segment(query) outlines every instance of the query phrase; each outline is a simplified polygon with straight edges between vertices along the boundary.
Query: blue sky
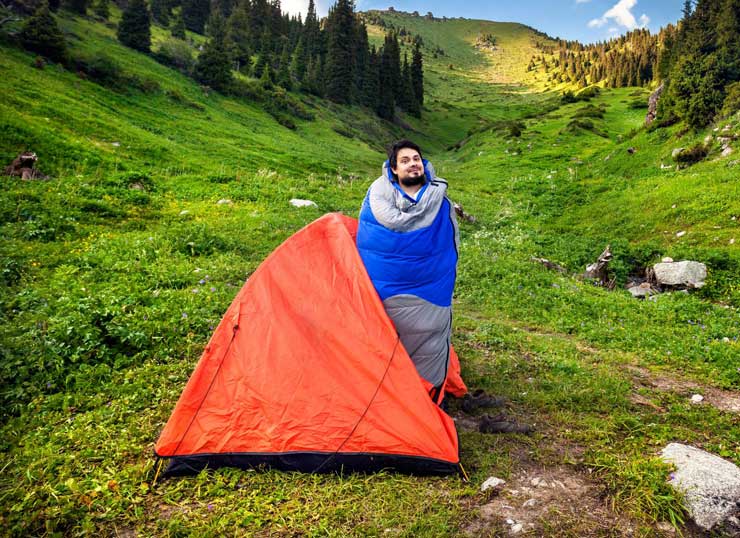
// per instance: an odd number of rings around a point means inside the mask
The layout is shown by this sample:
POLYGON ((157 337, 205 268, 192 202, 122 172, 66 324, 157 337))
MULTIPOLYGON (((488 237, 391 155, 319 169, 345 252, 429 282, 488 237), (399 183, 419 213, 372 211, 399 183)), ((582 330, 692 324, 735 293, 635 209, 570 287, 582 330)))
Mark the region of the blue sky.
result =
MULTIPOLYGON (((522 23, 543 31, 554 37, 573 39, 586 43, 607 39, 638 27, 646 27, 653 32, 669 23, 674 23, 681 17, 682 0, 515 0, 511 1, 477 0, 465 2, 401 0, 356 0, 357 10, 386 9, 392 5, 395 9, 409 12, 418 11, 422 14, 431 11, 435 16, 460 17, 522 23)), ((309 0, 282 0, 282 8, 293 13, 304 12, 309 0)), ((333 0, 315 0, 320 16, 325 15, 333 0)))

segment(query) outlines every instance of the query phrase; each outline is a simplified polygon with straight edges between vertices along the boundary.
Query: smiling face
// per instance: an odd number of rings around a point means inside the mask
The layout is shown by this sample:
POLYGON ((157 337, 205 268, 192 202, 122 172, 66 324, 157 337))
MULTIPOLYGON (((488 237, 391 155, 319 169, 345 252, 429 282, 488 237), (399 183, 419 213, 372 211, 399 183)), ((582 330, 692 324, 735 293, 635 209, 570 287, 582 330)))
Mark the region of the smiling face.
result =
POLYGON ((397 176, 399 183, 403 186, 410 187, 422 185, 425 181, 424 168, 421 156, 415 149, 409 148, 401 148, 396 155, 397 166, 392 168, 393 173, 397 176))

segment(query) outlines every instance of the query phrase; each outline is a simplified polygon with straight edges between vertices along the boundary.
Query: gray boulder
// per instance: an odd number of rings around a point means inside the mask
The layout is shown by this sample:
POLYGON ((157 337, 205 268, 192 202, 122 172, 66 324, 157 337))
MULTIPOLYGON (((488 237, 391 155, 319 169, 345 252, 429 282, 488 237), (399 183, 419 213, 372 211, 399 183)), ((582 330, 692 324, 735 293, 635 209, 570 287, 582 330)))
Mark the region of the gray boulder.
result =
POLYGON ((661 456, 664 461, 674 465, 676 469, 669 482, 674 488, 683 494, 686 506, 695 523, 706 530, 721 529, 735 535, 740 531, 740 469, 732 463, 712 454, 693 447, 676 443, 672 443, 662 450, 661 456))
POLYGON ((653 266, 653 270, 656 282, 662 286, 689 289, 700 288, 704 286, 707 275, 707 268, 705 264, 693 261, 682 261, 680 262, 658 263, 653 266))

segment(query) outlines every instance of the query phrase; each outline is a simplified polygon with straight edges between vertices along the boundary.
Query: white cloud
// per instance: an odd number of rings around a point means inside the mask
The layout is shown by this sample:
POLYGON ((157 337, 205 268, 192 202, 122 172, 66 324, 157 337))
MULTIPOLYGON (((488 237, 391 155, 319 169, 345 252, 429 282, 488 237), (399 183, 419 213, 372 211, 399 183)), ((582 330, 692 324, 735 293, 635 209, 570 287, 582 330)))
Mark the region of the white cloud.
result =
POLYGON ((630 10, 637 4, 637 0, 619 0, 613 7, 608 10, 599 18, 592 19, 587 25, 591 28, 600 28, 608 24, 610 20, 614 23, 622 27, 632 30, 639 27, 645 27, 650 22, 650 18, 646 14, 642 14, 639 19, 639 24, 630 10))

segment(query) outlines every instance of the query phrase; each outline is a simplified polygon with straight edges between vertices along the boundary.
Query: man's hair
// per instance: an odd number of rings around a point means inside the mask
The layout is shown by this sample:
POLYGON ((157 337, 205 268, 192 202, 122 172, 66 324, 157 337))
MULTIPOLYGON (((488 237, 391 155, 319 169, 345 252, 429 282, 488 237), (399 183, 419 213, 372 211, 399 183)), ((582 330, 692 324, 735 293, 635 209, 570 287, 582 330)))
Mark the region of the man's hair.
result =
POLYGON ((405 148, 409 148, 414 150, 418 152, 421 158, 423 158, 421 150, 419 146, 413 142, 406 139, 402 139, 392 144, 388 149, 388 156, 391 168, 397 168, 397 155, 400 150, 405 148))

